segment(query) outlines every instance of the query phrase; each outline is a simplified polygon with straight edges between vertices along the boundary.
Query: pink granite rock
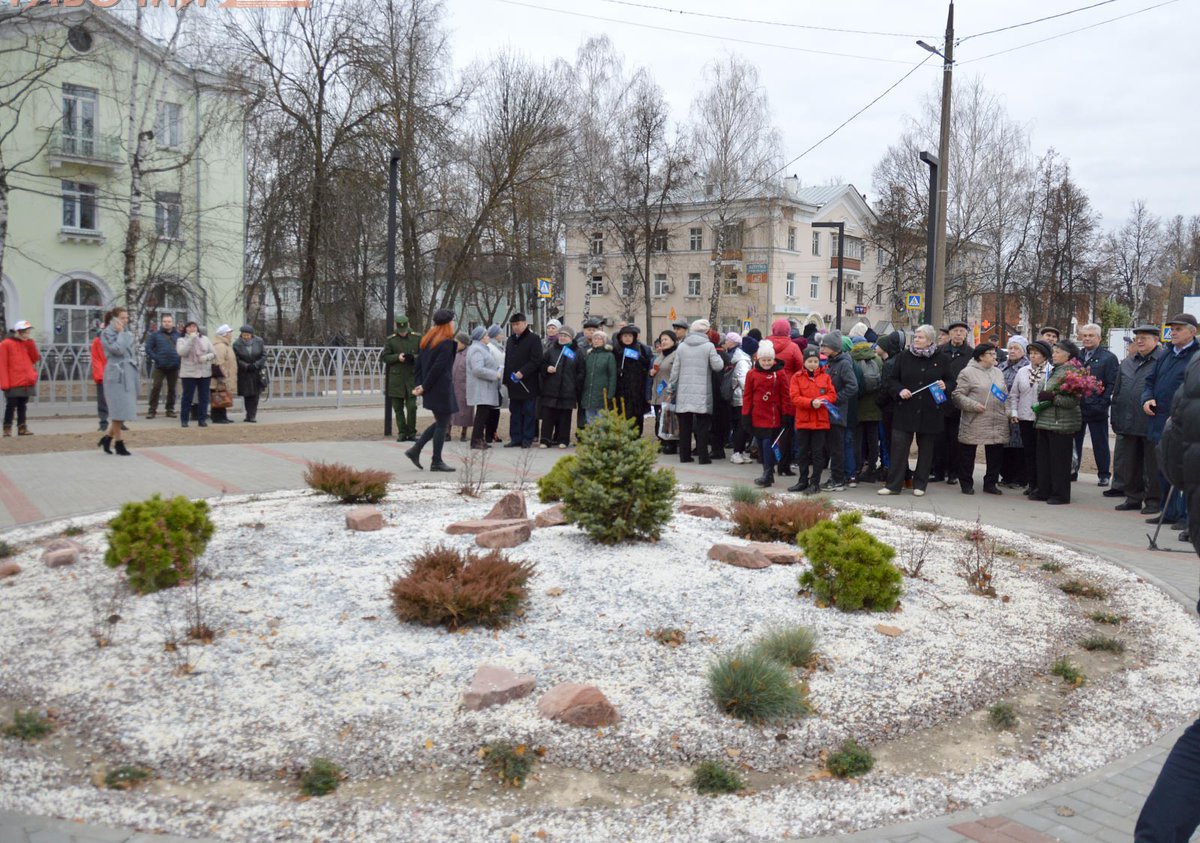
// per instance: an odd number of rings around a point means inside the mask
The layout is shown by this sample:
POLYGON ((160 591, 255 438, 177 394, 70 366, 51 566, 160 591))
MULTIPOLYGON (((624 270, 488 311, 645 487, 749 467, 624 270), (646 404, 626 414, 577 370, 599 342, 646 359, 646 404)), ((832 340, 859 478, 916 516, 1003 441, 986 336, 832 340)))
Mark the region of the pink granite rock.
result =
POLYGON ((601 691, 594 686, 574 683, 562 683, 549 690, 538 702, 538 710, 545 717, 574 726, 597 728, 614 724, 619 720, 618 713, 601 691))
POLYGON ((558 503, 543 511, 536 516, 534 525, 538 528, 545 528, 565 525, 568 523, 563 510, 563 504, 558 503))
POLYGON ((382 529, 384 525, 383 516, 379 509, 373 506, 361 506, 347 512, 345 517, 346 527, 351 530, 358 531, 374 531, 382 529))
POLYGON ((0 564, 0 579, 2 579, 19 574, 22 570, 21 566, 14 562, 4 562, 0 564))
POLYGON ((506 494, 497 502, 483 520, 501 520, 526 519, 528 516, 525 498, 522 491, 514 491, 506 494))
POLYGON ((752 542, 749 546, 766 556, 771 563, 779 565, 791 565, 801 563, 804 559, 803 553, 799 547, 782 543, 760 542, 752 542))
POLYGON ((708 554, 708 558, 738 567, 753 569, 761 569, 770 567, 772 563, 769 558, 759 551, 751 547, 718 543, 712 546, 708 554))
POLYGON ((491 531, 507 527, 525 524, 532 527, 532 522, 528 519, 516 519, 490 520, 480 519, 453 523, 445 528, 446 533, 451 535, 464 534, 472 534, 491 531))
POLYGON ((679 510, 680 514, 689 515, 695 517, 714 519, 721 519, 726 516, 721 510, 714 506, 703 504, 690 504, 686 503, 680 505, 679 510))
POLYGON ((519 674, 499 666, 484 664, 478 668, 463 698, 464 706, 469 710, 477 710, 491 706, 503 704, 530 694, 536 685, 534 676, 519 674))
POLYGON ((525 521, 496 529, 478 533, 476 537, 476 544, 481 547, 491 549, 513 548, 530 540, 532 532, 532 522, 525 521))
POLYGON ((80 555, 79 551, 76 547, 66 546, 62 546, 55 548, 48 545, 42 556, 42 560, 47 567, 56 568, 67 566, 75 564, 79 561, 80 555))

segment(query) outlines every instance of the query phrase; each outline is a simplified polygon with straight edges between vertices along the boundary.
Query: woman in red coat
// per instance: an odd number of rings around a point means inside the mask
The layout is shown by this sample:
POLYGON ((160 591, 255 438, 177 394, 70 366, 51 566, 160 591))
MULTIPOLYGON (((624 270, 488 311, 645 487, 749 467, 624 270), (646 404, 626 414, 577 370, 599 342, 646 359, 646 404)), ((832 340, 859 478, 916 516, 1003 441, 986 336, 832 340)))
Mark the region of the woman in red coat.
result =
POLYGON ((794 408, 795 434, 799 479, 787 491, 817 494, 820 490, 820 476, 826 460, 827 437, 831 426, 828 406, 836 403, 837 395, 830 376, 822 366, 818 347, 809 347, 805 349, 803 367, 790 381, 791 400, 794 408))
POLYGON ((758 443, 763 466, 763 475, 754 481, 757 486, 766 487, 773 485, 775 464, 774 445, 785 416, 785 402, 788 392, 788 378, 782 362, 777 362, 773 346, 767 342, 759 346, 756 365, 748 372, 743 393, 742 414, 749 417, 753 434, 758 443))
POLYGON ((33 393, 37 380, 37 363, 41 358, 31 334, 32 324, 22 319, 15 324, 13 330, 0 344, 0 389, 4 390, 5 404, 3 423, 3 433, 5 437, 11 436, 15 413, 19 435, 32 435, 26 424, 26 410, 28 399, 33 393))
MULTIPOLYGON (((91 344, 90 350, 91 370, 92 378, 95 384, 97 393, 97 408, 99 420, 99 430, 103 432, 108 428, 108 409, 104 391, 103 379, 107 357, 103 348, 99 332, 91 344)), ((110 314, 105 312, 102 327, 106 327, 110 320, 110 314)))

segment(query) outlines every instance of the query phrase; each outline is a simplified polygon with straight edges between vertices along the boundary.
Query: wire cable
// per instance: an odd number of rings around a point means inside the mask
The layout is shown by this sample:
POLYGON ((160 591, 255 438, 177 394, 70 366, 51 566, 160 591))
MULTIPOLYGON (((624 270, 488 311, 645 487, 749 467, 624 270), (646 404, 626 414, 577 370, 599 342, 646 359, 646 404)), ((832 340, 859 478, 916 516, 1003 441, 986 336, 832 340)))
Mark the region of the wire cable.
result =
POLYGON ((789 22, 746 18, 728 15, 723 15, 671 8, 626 0, 601 0, 611 4, 711 19, 808 30, 839 33, 907 38, 925 38, 934 36, 911 33, 904 33, 864 30, 793 23, 789 22))
POLYGON ((1019 23, 981 32, 971 34, 958 39, 956 43, 960 43, 975 38, 1019 28, 1046 21, 1051 20, 1117 2, 1117 0, 1102 0, 1093 4, 1019 23))

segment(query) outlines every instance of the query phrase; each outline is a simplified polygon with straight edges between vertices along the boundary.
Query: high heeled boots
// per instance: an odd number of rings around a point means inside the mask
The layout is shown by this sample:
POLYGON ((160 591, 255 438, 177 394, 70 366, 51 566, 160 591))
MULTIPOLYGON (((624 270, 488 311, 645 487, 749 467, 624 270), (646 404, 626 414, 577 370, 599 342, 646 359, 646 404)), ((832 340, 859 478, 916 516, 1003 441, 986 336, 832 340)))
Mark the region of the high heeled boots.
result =
POLYGON ((128 451, 125 445, 124 440, 117 440, 115 444, 115 450, 118 455, 128 456, 132 453, 128 451))
POLYGON ((106 434, 98 441, 98 446, 103 449, 105 453, 110 454, 114 453, 111 449, 112 437, 106 434))

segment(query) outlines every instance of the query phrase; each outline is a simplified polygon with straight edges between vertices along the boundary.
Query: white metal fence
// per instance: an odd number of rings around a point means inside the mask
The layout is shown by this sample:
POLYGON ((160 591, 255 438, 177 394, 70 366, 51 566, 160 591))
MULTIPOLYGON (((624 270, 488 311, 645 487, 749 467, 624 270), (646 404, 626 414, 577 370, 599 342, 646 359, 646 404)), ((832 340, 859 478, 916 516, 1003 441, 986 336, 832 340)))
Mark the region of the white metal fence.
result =
MULTIPOLYGON (((314 404, 340 407, 347 398, 382 394, 386 375, 379 359, 380 347, 291 346, 269 345, 265 347, 270 381, 265 401, 300 399, 314 404)), ((91 372, 91 355, 89 346, 52 345, 41 349, 37 390, 30 403, 66 410, 94 404, 96 394, 91 372)), ((150 389, 149 364, 139 348, 140 396, 147 397, 150 389)))

